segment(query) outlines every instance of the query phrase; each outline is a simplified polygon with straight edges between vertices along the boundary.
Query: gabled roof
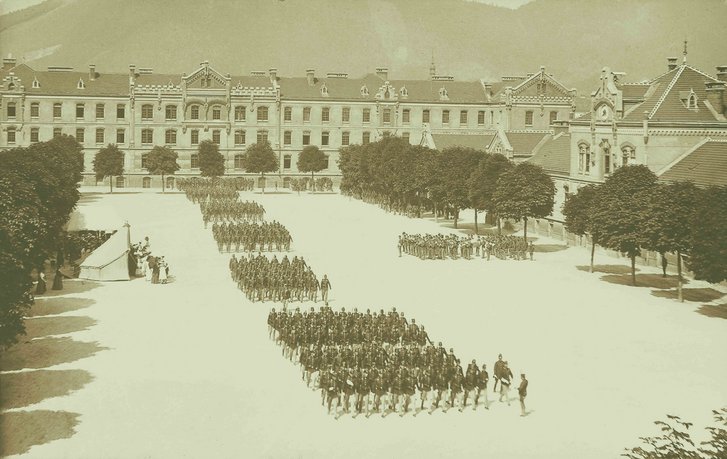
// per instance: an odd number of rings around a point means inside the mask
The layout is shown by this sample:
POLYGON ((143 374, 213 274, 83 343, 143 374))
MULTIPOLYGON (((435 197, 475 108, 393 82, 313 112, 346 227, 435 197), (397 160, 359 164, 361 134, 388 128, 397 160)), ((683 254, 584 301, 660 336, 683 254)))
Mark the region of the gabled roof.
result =
POLYGON ((504 133, 512 149, 514 156, 529 156, 533 154, 540 143, 544 141, 550 134, 550 132, 540 131, 508 131, 504 133))
POLYGON ((690 181, 701 187, 714 185, 721 186, 727 186, 727 140, 715 140, 708 138, 699 143, 684 155, 658 173, 660 180, 665 182, 690 181))
POLYGON ((544 142, 540 144, 533 156, 528 161, 534 164, 540 165, 546 172, 565 175, 570 174, 570 135, 567 133, 560 133, 554 136, 548 135, 544 142))
MULTIPOLYGON (((645 102, 634 107, 624 116, 624 120, 635 121, 641 121, 647 111, 649 120, 672 122, 706 122, 723 121, 712 112, 704 103, 707 98, 705 82, 720 81, 686 64, 682 64, 676 68, 663 74, 651 81, 648 90, 641 95, 645 102), (697 98, 697 109, 688 109, 682 95, 691 93, 693 91, 697 98)), ((623 88, 629 88, 630 96, 641 91, 641 85, 624 85, 623 88)))
POLYGON ((436 149, 441 150, 451 147, 463 147, 472 148, 485 151, 496 134, 493 133, 492 134, 478 135, 454 134, 432 134, 432 138, 436 149))

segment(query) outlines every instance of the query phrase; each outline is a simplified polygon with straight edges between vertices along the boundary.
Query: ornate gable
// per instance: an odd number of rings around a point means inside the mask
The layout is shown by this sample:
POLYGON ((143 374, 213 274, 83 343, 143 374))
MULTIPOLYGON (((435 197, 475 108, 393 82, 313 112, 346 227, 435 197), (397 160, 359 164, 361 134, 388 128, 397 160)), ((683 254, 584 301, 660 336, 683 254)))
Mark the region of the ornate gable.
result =
POLYGON ((188 88, 217 89, 225 89, 227 84, 230 80, 230 76, 225 76, 210 67, 208 62, 206 61, 201 64, 201 67, 191 74, 182 78, 184 79, 188 88))
POLYGON ((545 72, 545 68, 541 67, 540 72, 532 75, 513 89, 513 97, 532 97, 555 98, 571 97, 571 91, 550 75, 545 72))

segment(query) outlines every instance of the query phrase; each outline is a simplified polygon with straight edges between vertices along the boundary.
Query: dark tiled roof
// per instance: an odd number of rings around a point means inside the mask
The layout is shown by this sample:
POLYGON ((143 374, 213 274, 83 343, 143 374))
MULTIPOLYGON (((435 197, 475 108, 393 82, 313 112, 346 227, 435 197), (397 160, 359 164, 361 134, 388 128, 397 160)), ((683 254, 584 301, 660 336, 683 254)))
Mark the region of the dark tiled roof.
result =
MULTIPOLYGON (((649 119, 656 121, 677 122, 702 122, 717 121, 717 119, 704 103, 706 97, 705 83, 717 80, 685 64, 656 78, 650 82, 650 88, 641 97, 645 98, 644 102, 636 106, 625 115, 624 120, 635 121, 642 121, 645 111, 649 111, 649 119), (694 110, 687 108, 686 101, 682 100, 684 94, 688 94, 693 90, 696 96, 698 108, 694 110)), ((635 86, 642 85, 625 85, 624 88, 635 86)), ((635 91, 633 88, 628 91, 635 91)))
MULTIPOLYGON (((312 100, 350 100, 375 101, 377 92, 384 85, 384 81, 373 73, 361 78, 316 78, 313 85, 309 85, 307 77, 282 77, 278 79, 281 89, 281 97, 289 99, 312 100), (364 85, 368 90, 368 96, 363 96, 360 91, 364 85), (328 95, 324 96, 321 89, 325 85, 328 95)), ((414 80, 388 80, 395 92, 394 96, 401 102, 437 102, 462 103, 483 103, 488 101, 481 82, 414 80), (440 100, 439 90, 444 87, 447 92, 447 100, 440 100), (402 88, 406 89, 408 95, 404 97, 401 93, 402 88)), ((381 100, 395 100, 391 98, 381 100)))
POLYGON ((659 179, 666 182, 687 181, 691 181, 699 186, 708 186, 712 185, 723 186, 727 186, 727 140, 708 140, 699 145, 684 157, 679 160, 660 175, 659 179))
POLYGON ((494 134, 480 135, 450 134, 432 134, 432 138, 435 144, 435 148, 441 151, 446 148, 453 147, 466 147, 484 151, 489 145, 495 135, 494 134))
POLYGON ((24 64, 20 64, 8 71, 0 71, 0 78, 5 78, 11 72, 20 79, 28 94, 73 95, 102 96, 123 96, 129 94, 129 80, 127 74, 96 74, 95 80, 91 82, 88 72, 66 71, 55 72, 51 71, 36 71, 24 64), (36 88, 31 87, 34 79, 38 80, 40 87, 36 88), (78 81, 83 79, 84 89, 78 89, 78 81))
POLYGON ((643 100, 644 96, 650 87, 650 83, 637 83, 633 84, 625 84, 621 86, 622 93, 623 99, 632 100, 643 100))
POLYGON ((532 163, 542 166, 546 172, 568 175, 570 172, 570 134, 562 133, 555 136, 549 135, 543 144, 538 148, 533 157, 528 160, 532 163))
POLYGON ((514 155, 532 155, 539 143, 544 140, 546 136, 549 136, 549 133, 543 132, 509 131, 504 133, 512 147, 514 155))

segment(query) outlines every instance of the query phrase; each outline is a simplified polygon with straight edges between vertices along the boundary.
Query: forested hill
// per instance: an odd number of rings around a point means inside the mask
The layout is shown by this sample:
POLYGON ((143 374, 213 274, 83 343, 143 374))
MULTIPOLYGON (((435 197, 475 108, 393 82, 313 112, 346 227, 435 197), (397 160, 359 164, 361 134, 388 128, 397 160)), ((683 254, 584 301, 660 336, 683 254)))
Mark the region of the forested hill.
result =
POLYGON ((681 56, 684 38, 689 40, 689 62, 712 74, 716 65, 727 64, 727 2, 720 0, 536 0, 515 10, 459 0, 200 0, 190 1, 168 0, 61 0, 64 5, 36 14, 11 13, 0 17, 0 53, 26 59, 31 66, 66 65, 85 70, 88 63, 96 63, 98 71, 126 71, 130 62, 162 72, 189 72, 205 59, 222 72, 236 74, 277 67, 281 75, 304 75, 305 68, 315 68, 318 74, 336 71, 358 76, 387 65, 393 78, 426 78, 433 53, 439 73, 462 79, 493 78, 536 71, 543 64, 568 86, 577 86, 582 93, 591 90, 603 65, 626 72, 630 82, 656 76, 666 69, 666 56, 681 56))

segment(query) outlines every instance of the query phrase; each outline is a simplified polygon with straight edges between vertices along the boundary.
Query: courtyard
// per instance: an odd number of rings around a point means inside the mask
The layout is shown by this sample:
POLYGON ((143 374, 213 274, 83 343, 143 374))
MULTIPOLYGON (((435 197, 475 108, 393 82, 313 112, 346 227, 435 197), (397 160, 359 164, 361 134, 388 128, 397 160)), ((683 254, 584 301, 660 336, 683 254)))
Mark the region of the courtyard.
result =
MULTIPOLYGON (((652 422, 672 413, 695 423, 695 439, 703 439, 702 427, 711 421, 710 411, 726 405, 727 320, 699 313, 700 308, 724 303, 724 288, 693 280, 686 285, 688 302, 674 302, 664 288, 623 286, 627 262, 597 252, 597 273, 578 268, 588 263, 588 249, 559 247, 558 242, 541 237, 534 242, 553 250, 535 252, 535 261, 427 260, 398 255, 395 242, 399 233, 430 233, 456 231, 430 219, 410 219, 338 194, 241 193, 241 200, 254 200, 265 206, 267 219, 282 222, 294 237, 292 255, 302 256, 319 276, 327 274, 332 284, 332 308, 387 310, 393 306, 426 327, 431 340, 454 350, 464 365, 473 359, 491 366, 501 352, 517 377, 524 371, 530 382, 527 404, 532 413, 521 419, 518 403, 493 403, 490 410, 363 418, 327 416, 318 392, 305 387, 298 367, 282 357, 280 348, 269 338, 265 319, 273 303, 250 303, 229 278, 228 254, 219 254, 210 229, 204 228, 198 207, 179 193, 142 192, 84 193, 75 216, 89 227, 119 227, 128 220, 134 243, 149 235, 153 253, 167 257, 173 283, 153 286, 142 279, 112 283, 69 281, 65 291, 39 298, 27 326, 34 333, 1 360, 4 381, 35 387, 38 393, 31 401, 11 403, 4 416, 5 435, 14 431, 15 453, 28 452, 22 457, 504 457, 612 458, 638 443, 638 437, 657 433, 652 422), (35 430, 46 428, 58 434, 36 440, 19 425, 35 412, 35 430), (32 346, 57 346, 54 352, 33 352, 32 346), (44 386, 66 387, 66 391, 52 391, 44 386)), ((640 268, 641 279, 659 279, 656 268, 640 268)))

